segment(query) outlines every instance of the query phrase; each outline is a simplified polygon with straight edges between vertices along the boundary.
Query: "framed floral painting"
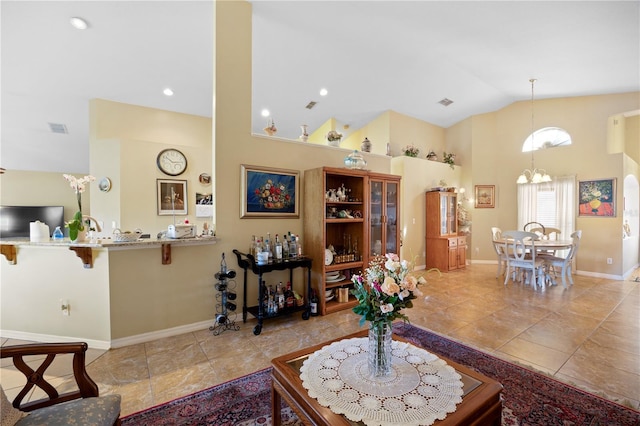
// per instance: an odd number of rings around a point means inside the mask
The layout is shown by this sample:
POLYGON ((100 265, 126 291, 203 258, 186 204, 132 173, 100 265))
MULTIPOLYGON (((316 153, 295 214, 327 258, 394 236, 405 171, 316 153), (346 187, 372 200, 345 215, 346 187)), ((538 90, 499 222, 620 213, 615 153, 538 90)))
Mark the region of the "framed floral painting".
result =
POLYGON ((580 181, 579 180, 578 191, 579 216, 604 217, 616 217, 616 211, 615 199, 616 195, 616 178, 580 181))
POLYGON ((299 218, 299 171, 294 170, 278 169, 246 165, 241 165, 241 218, 299 218))

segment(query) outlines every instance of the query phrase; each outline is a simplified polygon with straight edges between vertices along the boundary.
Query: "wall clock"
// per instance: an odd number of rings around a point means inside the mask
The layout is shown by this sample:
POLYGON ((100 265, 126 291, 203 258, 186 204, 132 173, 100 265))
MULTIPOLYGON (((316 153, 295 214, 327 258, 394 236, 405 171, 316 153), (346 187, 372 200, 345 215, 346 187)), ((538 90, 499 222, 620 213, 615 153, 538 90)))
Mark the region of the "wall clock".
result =
POLYGON ((170 149, 165 149, 160 152, 157 157, 157 167, 164 173, 171 176, 177 176, 185 172, 187 165, 187 160, 185 155, 177 149, 169 148, 170 149))

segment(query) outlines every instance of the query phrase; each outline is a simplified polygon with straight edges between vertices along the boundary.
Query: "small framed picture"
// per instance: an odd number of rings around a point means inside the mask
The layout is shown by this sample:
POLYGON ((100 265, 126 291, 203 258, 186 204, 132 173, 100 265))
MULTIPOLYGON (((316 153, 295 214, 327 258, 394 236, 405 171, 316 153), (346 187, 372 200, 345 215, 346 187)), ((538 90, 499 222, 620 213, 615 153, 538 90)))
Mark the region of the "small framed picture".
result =
POLYGON ((475 208, 495 208, 495 185, 475 185, 475 208))
POLYGON ((158 215, 187 215, 187 180, 157 179, 157 207, 158 215))
POLYGON ((615 199, 616 195, 616 178, 607 179, 580 181, 578 185, 579 203, 579 216, 602 217, 616 217, 616 211, 615 199))
POLYGON ((255 166, 241 165, 241 218, 299 218, 299 171, 293 170, 278 169, 255 166))

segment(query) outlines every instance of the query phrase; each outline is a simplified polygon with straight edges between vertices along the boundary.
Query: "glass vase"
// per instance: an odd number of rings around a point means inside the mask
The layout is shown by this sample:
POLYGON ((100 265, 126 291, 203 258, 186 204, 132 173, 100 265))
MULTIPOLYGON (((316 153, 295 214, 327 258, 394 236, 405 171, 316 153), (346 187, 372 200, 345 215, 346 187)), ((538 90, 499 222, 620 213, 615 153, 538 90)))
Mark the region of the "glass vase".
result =
POLYGON ((377 323, 371 322, 368 335, 368 362, 369 372, 372 377, 383 377, 391 374, 392 356, 392 327, 391 322, 382 321, 377 323))

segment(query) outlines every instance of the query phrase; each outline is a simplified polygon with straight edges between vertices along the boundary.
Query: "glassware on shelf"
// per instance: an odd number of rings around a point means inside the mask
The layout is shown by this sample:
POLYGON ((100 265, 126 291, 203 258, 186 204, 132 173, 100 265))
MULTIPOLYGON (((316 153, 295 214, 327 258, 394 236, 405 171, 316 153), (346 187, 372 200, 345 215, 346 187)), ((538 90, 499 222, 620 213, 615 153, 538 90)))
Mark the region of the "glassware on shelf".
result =
POLYGON ((361 153, 355 150, 345 158, 344 161, 345 166, 350 169, 363 169, 366 167, 367 163, 361 153))

